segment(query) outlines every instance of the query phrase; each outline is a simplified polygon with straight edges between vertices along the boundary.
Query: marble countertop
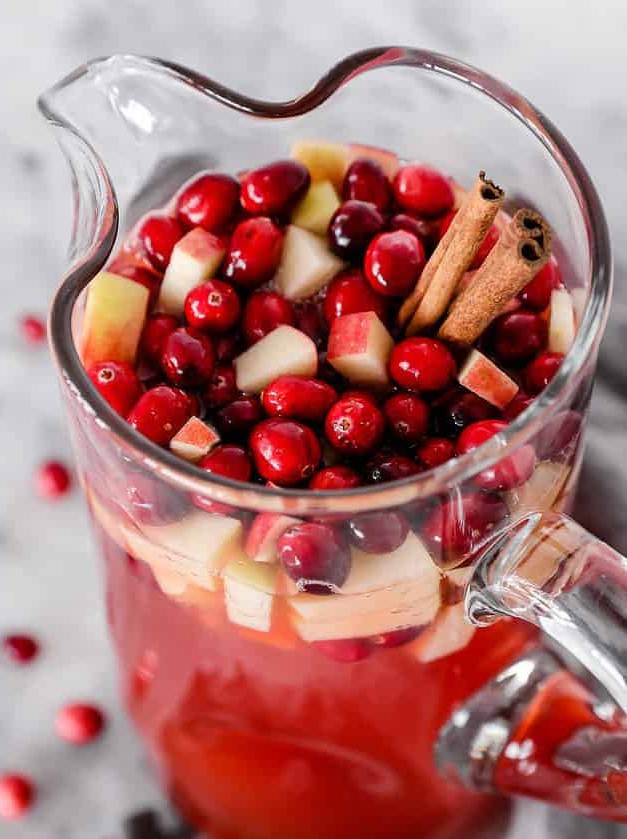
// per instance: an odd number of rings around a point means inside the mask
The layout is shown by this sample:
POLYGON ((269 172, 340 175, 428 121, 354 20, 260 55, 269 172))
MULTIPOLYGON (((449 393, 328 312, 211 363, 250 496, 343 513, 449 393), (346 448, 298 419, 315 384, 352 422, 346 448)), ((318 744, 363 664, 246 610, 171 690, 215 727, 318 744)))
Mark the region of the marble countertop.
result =
MULTIPOLYGON (((82 500, 77 491, 54 507, 34 498, 30 483, 37 463, 47 457, 71 457, 51 362, 45 350, 25 348, 17 332, 17 318, 24 310, 44 313, 63 267, 71 213, 70 191, 65 167, 51 134, 35 110, 36 95, 85 59, 114 52, 153 54, 176 60, 252 94, 280 97, 296 94, 345 53, 382 42, 419 45, 445 52, 480 66, 509 82, 550 115, 580 153, 599 189, 607 211, 616 252, 617 290, 599 366, 577 513, 582 522, 619 549, 627 550, 627 442, 626 425, 627 371, 622 360, 627 340, 627 217, 623 192, 627 187, 627 111, 624 106, 624 33, 627 29, 627 8, 616 0, 604 3, 604 14, 590 14, 590 5, 486 0, 402 0, 374 9, 362 0, 319 0, 315 3, 193 0, 178 5, 135 0, 113 5, 100 0, 60 0, 35 4, 27 1, 8 5, 3 14, 1 158, 3 191, 0 231, 4 286, 0 317, 2 428, 4 469, 1 544, 0 632, 24 628, 43 638, 43 654, 27 671, 0 665, 3 702, 0 707, 1 766, 36 775, 40 793, 37 806, 25 821, 1 827, 5 839, 120 839, 124 819, 141 808, 167 809, 116 698, 113 656, 107 641, 98 575, 82 500), (52 733, 52 721, 57 706, 74 697, 94 698, 109 710, 110 725, 102 741, 80 752, 63 746, 52 733)), ((617 837, 618 828, 571 817, 532 803, 518 809, 510 837, 617 837)))

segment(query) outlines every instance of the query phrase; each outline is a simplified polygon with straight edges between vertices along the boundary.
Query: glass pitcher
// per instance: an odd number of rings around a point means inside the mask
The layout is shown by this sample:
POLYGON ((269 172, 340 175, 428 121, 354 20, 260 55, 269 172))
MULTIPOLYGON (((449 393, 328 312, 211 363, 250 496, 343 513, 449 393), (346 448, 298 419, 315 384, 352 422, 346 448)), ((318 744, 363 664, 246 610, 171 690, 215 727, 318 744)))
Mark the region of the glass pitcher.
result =
POLYGON ((122 695, 169 794, 189 822, 215 837, 477 837, 505 823, 509 795, 529 795, 587 815, 627 821, 627 563, 568 517, 581 463, 583 427, 611 289, 611 258, 606 224, 595 189, 568 141, 527 100, 481 71, 428 51, 382 47, 347 57, 299 98, 281 104, 250 99, 186 68, 151 58, 116 56, 84 64, 42 96, 39 107, 55 131, 72 170, 75 211, 69 267, 52 305, 50 334, 68 413, 77 462, 104 562, 108 616, 118 655, 122 695), (423 158, 462 182, 482 168, 506 186, 514 204, 532 204, 550 219, 563 276, 580 308, 580 328, 572 348, 547 390, 501 434, 461 458, 397 483, 339 492, 305 492, 247 485, 207 474, 139 436, 99 397, 81 366, 76 346, 87 284, 107 260, 119 237, 150 209, 162 206, 186 179, 204 169, 236 172, 282 156, 296 138, 318 138, 393 148, 402 159, 423 158), (354 580, 351 592, 320 598, 280 587, 271 565, 248 563, 246 579, 231 568, 250 523, 278 518, 353 520, 365 516, 382 526, 400 511, 412 527, 401 548, 380 559, 378 586, 354 580), (531 479, 520 490, 491 494, 487 510, 473 508, 474 478, 524 446, 534 446, 538 463, 531 479), (465 564, 451 568, 444 549, 447 536, 473 537, 476 515, 490 518, 489 536, 476 542, 465 564), (425 557, 420 528, 436 517, 443 549, 425 557), (191 497, 205 499, 209 513, 189 505, 191 497), (222 550, 219 574, 213 573, 210 559, 222 550))

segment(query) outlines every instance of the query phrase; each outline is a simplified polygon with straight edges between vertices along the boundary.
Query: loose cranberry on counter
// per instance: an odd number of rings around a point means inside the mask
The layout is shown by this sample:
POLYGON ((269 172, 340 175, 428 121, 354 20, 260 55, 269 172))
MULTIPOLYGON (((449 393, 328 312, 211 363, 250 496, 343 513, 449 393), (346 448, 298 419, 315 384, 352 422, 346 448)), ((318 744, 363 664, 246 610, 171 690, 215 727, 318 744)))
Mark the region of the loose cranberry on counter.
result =
POLYGON ((400 206, 406 210, 428 217, 438 216, 452 209, 454 202, 454 194, 449 180, 437 171, 427 166, 416 164, 409 164, 399 169, 394 178, 393 185, 395 199, 400 206))
POLYGON ((333 640, 312 642, 310 646, 329 658, 339 662, 348 663, 352 663, 363 660, 371 655, 374 651, 373 643, 369 639, 363 638, 356 638, 354 639, 339 639, 333 640))
POLYGON ((399 440, 406 443, 416 442, 427 433, 429 420, 429 409, 427 403, 417 395, 408 393, 397 393, 390 397, 383 405, 383 411, 392 434, 399 440))
POLYGON ((35 492, 42 498, 49 500, 56 500, 64 495, 69 491, 72 482, 70 472, 64 464, 58 461, 51 460, 43 462, 37 469, 35 475, 35 492))
POLYGON ((24 339, 31 345, 37 345, 43 343, 46 338, 46 326, 44 321, 36 315, 25 315, 20 318, 19 326, 20 331, 24 339))
POLYGON ((296 327, 310 337, 319 349, 326 345, 328 337, 328 330, 327 323, 323 314, 322 305, 319 301, 310 300, 302 302, 298 305, 295 312, 296 318, 296 327))
POLYGON ((474 492, 459 495, 455 493, 441 502, 428 516, 423 528, 424 534, 432 546, 434 559, 444 565, 459 564, 469 557, 500 523, 505 521, 508 515, 508 508, 502 499, 495 493, 474 492))
POLYGON ((311 477, 320 462, 321 454, 320 444, 316 435, 311 429, 301 423, 286 419, 268 419, 259 423, 251 433, 249 444, 257 471, 263 478, 282 486, 294 486, 311 477))
POLYGON ((218 173, 208 173, 197 178, 180 193, 176 202, 176 214, 184 226, 191 228, 199 226, 212 233, 221 230, 234 217, 239 205, 240 186, 238 181, 229 175, 218 173))
POLYGON ((98 391, 113 409, 125 417, 129 412, 142 393, 141 383, 133 367, 129 364, 112 361, 93 364, 86 373, 98 391))
POLYGON ((428 469, 434 468, 444 463, 452 458, 455 454, 455 445, 451 440, 441 437, 434 437, 425 441, 417 450, 417 455, 421 463, 428 469))
POLYGON ((384 322, 388 311, 388 301, 382 296, 378 294, 369 286, 361 272, 357 268, 339 273, 327 287, 326 295, 323 306, 326 320, 330 327, 335 319, 346 315, 369 311, 373 311, 384 322))
POLYGON ((368 158, 357 158, 349 167, 344 177, 342 189, 342 196, 344 201, 355 200, 371 203, 382 213, 388 212, 393 196, 391 184, 379 163, 368 158))
POLYGON ((178 319, 174 316, 163 314, 152 314, 147 319, 144 326, 140 342, 140 355, 149 363, 155 366, 159 366, 165 342, 169 335, 177 329, 180 325, 178 319))
POLYGON ((325 435, 333 447, 344 454, 351 455, 367 455, 376 449, 383 437, 385 430, 385 419, 383 414, 369 395, 354 392, 349 394, 345 394, 330 408, 325 421, 325 435))
POLYGON ((475 394, 455 389, 433 403, 431 407, 431 414, 435 431, 440 436, 456 438, 465 427, 473 422, 495 418, 497 414, 496 408, 475 394))
POLYGON ((314 422, 322 421, 332 404, 337 400, 338 396, 334 388, 322 380, 292 375, 285 375, 279 377, 267 386, 262 395, 261 402, 267 414, 274 417, 285 417, 314 422))
POLYGON ((277 544, 277 553, 284 569, 290 578, 296 581, 300 589, 315 594, 326 594, 341 587, 346 580, 350 571, 351 557, 348 545, 331 524, 316 522, 305 522, 288 528, 280 537, 277 544))
POLYGON ((552 257, 547 263, 537 274, 524 288, 519 295, 519 297, 525 305, 540 312, 549 305, 552 290, 559 288, 562 284, 561 273, 557 263, 552 257))
POLYGON ((378 646, 385 648, 394 648, 409 643, 417 638, 425 627, 413 626, 384 633, 374 636, 372 640, 378 646))
MULTIPOLYGON (((531 477, 534 469, 536 458, 533 446, 526 444, 520 447, 512 454, 505 457, 475 476, 474 481, 482 489, 503 491, 512 489, 522 484, 531 477)), ((456 451, 459 456, 476 449, 493 436, 507 428, 507 423, 500 420, 489 420, 470 425, 462 432, 457 442, 456 451)))
POLYGON ((383 483, 397 480, 401 480, 418 474, 421 470, 420 466, 409 458, 389 451, 382 451, 366 464, 364 472, 365 476, 367 482, 372 484, 383 483))
POLYGON ((31 780, 20 774, 6 772, 0 775, 0 818, 8 821, 17 820, 24 816, 31 807, 35 797, 35 788, 31 780))
POLYGON ((537 313, 527 309, 520 308, 510 313, 502 315, 496 319, 493 325, 493 341, 494 351, 499 361, 505 365, 512 366, 524 365, 532 359, 545 348, 548 335, 547 323, 537 313))
POLYGON ((170 260, 173 249, 177 242, 184 234, 184 228, 176 218, 158 215, 151 215, 143 222, 137 232, 137 236, 144 248, 153 266, 161 272, 165 271, 170 260))
POLYGON ((372 240, 366 252, 364 263, 364 271, 367 280, 376 293, 388 297, 404 297, 413 290, 426 262, 424 247, 418 238, 405 230, 396 230, 382 233, 372 240))
POLYGON ((39 651, 39 645, 36 639, 29 635, 17 634, 6 635, 2 640, 2 645, 5 655, 15 662, 21 664, 28 663, 36 657, 39 651))
POLYGON ((279 293, 272 291, 258 291, 251 295, 245 306, 242 321, 242 329, 246 340, 249 345, 255 343, 281 325, 296 326, 296 317, 293 304, 279 293))
POLYGON ((218 362, 222 363, 231 362, 242 351, 243 347, 241 339, 241 333, 238 331, 218 337, 216 341, 216 357, 218 362))
POLYGON ((182 519, 189 509, 189 502, 186 494, 180 491, 163 481, 146 472, 134 471, 125 472, 122 486, 120 492, 123 498, 123 507, 133 521, 140 524, 151 525, 162 525, 182 519))
POLYGON ((139 399, 127 417, 129 424, 146 437, 159 445, 165 446, 193 414, 194 404, 188 395, 177 388, 164 385, 158 385, 144 393, 139 399))
POLYGON ((235 399, 223 408, 219 410, 214 419, 221 433, 228 438, 241 438, 247 435, 251 429, 262 417, 262 409, 258 397, 253 395, 242 395, 235 399))
POLYGON ((281 160, 248 172, 241 182, 241 203, 244 209, 250 213, 266 215, 279 215, 287 213, 302 196, 309 186, 310 180, 309 172, 304 165, 294 160, 281 160))
POLYGON ((357 487, 362 483, 359 474, 351 467, 339 465, 334 465, 322 469, 313 476, 309 483, 309 488, 313 490, 337 490, 352 489, 357 487))
MULTIPOLYGON (((474 258, 470 265, 468 270, 472 271, 477 269, 481 266, 499 238, 500 234, 499 228, 495 225, 491 225, 482 241, 474 258)), ((439 236, 440 240, 444 236, 458 212, 457 210, 452 210, 441 219, 439 226, 439 236)))
POLYGON ((503 410, 502 414, 505 421, 511 422, 530 406, 533 402, 534 398, 523 391, 519 390, 512 400, 503 410))
POLYGON ((395 382, 403 388, 420 392, 428 392, 442 390, 452 384, 456 375, 456 365, 454 357, 443 343, 435 339, 423 337, 411 337, 402 341, 393 348, 390 358, 389 367, 390 374, 395 382))
POLYGON ((384 220, 381 214, 374 205, 362 201, 350 200, 343 203, 335 212, 329 224, 328 231, 328 239, 331 249, 344 259, 351 260, 360 259, 374 236, 382 231, 384 227, 384 220))
POLYGON ((261 285, 272 277, 278 267, 282 250, 283 238, 282 232, 269 218, 260 217, 245 220, 238 224, 233 233, 225 258, 223 272, 225 277, 237 285, 247 288, 254 288, 261 285))
POLYGON ((232 365, 226 364, 218 364, 214 370, 212 378, 204 390, 203 395, 206 404, 209 409, 214 411, 222 408, 234 401, 240 395, 236 383, 235 371, 232 365))
POLYGON ((99 736, 105 726, 105 717, 101 710, 94 705, 81 703, 75 703, 67 705, 60 709, 55 719, 55 729, 60 738, 75 745, 84 745, 92 741, 99 736))
POLYGON ((535 395, 541 392, 550 382, 557 372, 564 358, 563 354, 552 352, 543 352, 534 359, 527 367, 524 372, 524 379, 526 388, 529 393, 535 395))
POLYGON ((229 284, 218 279, 210 279, 190 291, 185 302, 185 316, 190 326, 203 330, 211 334, 222 334, 231 329, 238 321, 240 314, 240 300, 235 288, 229 284))
POLYGON ((348 524, 351 541, 359 549, 370 554, 386 554, 396 550, 405 542, 409 529, 407 521, 402 514, 387 510, 362 514, 349 520, 348 524))
POLYGON ((117 260, 108 268, 111 272, 132 280, 147 288, 149 292, 148 307, 150 309, 154 306, 157 301, 163 276, 160 272, 132 263, 125 264, 117 260))
POLYGON ((211 339, 199 331, 189 328, 181 327, 174 331, 166 338, 161 358, 162 369, 167 377, 173 384, 185 387, 196 387, 201 386, 208 382, 212 375, 215 364, 215 352, 211 339))

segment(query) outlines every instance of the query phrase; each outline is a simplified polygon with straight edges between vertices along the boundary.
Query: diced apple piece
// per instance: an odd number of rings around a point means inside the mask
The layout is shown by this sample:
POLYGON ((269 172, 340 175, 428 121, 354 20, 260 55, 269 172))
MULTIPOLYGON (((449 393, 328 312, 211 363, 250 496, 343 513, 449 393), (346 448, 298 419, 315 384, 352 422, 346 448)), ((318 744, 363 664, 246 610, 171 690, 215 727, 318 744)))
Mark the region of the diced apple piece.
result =
POLYGON ((256 516, 249 529, 245 544, 245 553, 254 561, 264 563, 275 563, 277 559, 276 549, 279 537, 292 525, 299 523, 299 519, 291 516, 273 513, 261 513, 256 516))
POLYGON ((566 354, 570 348, 575 336, 575 316, 573 303, 569 290, 562 288, 552 289, 550 301, 548 351, 566 354))
POLYGON ((113 361, 134 364, 139 341, 145 320, 149 296, 149 290, 139 283, 113 273, 104 271, 96 275, 89 284, 81 337, 81 356, 84 366, 88 369, 92 364, 102 361, 113 361))
POLYGON ((409 649, 420 662, 428 663, 452 654, 466 647, 474 635, 476 628, 468 622, 465 616, 464 603, 461 602, 452 606, 442 608, 431 626, 427 627, 409 649))
POLYGON ((307 230, 292 224, 288 226, 284 239, 281 261, 275 279, 278 290, 289 300, 299 300, 312 296, 323 288, 345 265, 338 257, 329 250, 325 240, 307 230))
POLYGON ((474 348, 469 354, 460 371, 458 377, 459 383, 469 390, 493 405, 501 409, 511 402, 519 389, 518 385, 495 364, 479 351, 474 348))
POLYGON ((327 180, 323 181, 312 182, 306 194, 293 211, 291 218, 291 223, 320 236, 325 235, 332 216, 340 205, 338 196, 331 182, 327 180))
POLYGON ((445 605, 453 605, 463 600, 468 583, 473 574, 474 568, 471 564, 450 569, 444 575, 444 589, 443 598, 445 605))
POLYGON ((190 418, 173 438, 170 443, 170 448, 174 454, 191 463, 197 463, 221 440, 218 431, 195 416, 190 418))
POLYGON ((353 551, 349 576, 340 590, 340 594, 347 596, 375 591, 398 583, 410 581, 419 581, 424 590, 435 590, 440 585, 440 574, 422 541, 411 531, 402 545, 394 551, 386 554, 370 554, 357 550, 353 551))
POLYGON ((395 342, 375 312, 369 311, 347 315, 334 319, 329 337, 327 359, 336 370, 353 384, 361 387, 384 388, 389 384, 387 366, 389 357, 395 342))
POLYGON ((174 247, 161 287, 157 308, 166 313, 178 316, 182 315, 187 294, 206 279, 213 276, 219 267, 225 252, 225 246, 219 238, 198 226, 181 238, 174 247))
POLYGON ((270 631, 272 606, 279 574, 276 567, 242 558, 233 560, 227 564, 223 571, 225 603, 228 618, 232 622, 259 631, 266 632, 270 631))
POLYGON ((399 157, 394 153, 388 150, 373 146, 356 144, 350 144, 348 148, 348 164, 352 163, 355 159, 366 158, 375 161, 381 166, 388 178, 392 179, 400 165, 399 157))
POLYGON ((188 580, 184 575, 165 566, 153 565, 152 570, 157 583, 164 594, 175 598, 183 595, 188 586, 188 580))
POLYGON ((543 461, 537 464, 530 478, 522 485, 505 493, 505 499, 509 509, 514 514, 520 514, 527 511, 539 511, 546 512, 553 507, 568 479, 570 472, 570 465, 543 461))
POLYGON ((290 157, 301 162, 309 171, 312 182, 329 180, 336 189, 340 191, 348 164, 349 150, 347 146, 343 144, 330 142, 301 140, 294 143, 290 152, 290 157))
POLYGON ((576 287, 569 290, 573 305, 576 322, 580 322, 586 309, 589 294, 587 289, 584 287, 576 287))
POLYGON ((316 347, 311 338, 301 331, 287 325, 281 325, 268 334, 235 359, 236 384, 239 390, 245 392, 259 393, 272 381, 282 375, 291 375, 314 376, 317 370, 318 359, 316 347))

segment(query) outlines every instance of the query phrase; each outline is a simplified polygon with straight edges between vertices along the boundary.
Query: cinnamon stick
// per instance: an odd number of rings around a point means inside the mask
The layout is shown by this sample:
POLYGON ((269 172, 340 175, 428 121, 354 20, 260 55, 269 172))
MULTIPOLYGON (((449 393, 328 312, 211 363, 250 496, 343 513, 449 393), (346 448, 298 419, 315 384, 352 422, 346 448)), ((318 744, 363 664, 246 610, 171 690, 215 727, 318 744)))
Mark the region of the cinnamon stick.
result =
POLYGON ((437 322, 446 310, 461 278, 472 262, 504 199, 504 191, 485 176, 485 172, 481 171, 472 189, 468 192, 453 221, 433 253, 423 271, 415 289, 402 305, 398 317, 400 326, 406 326, 407 334, 411 335, 437 322))

